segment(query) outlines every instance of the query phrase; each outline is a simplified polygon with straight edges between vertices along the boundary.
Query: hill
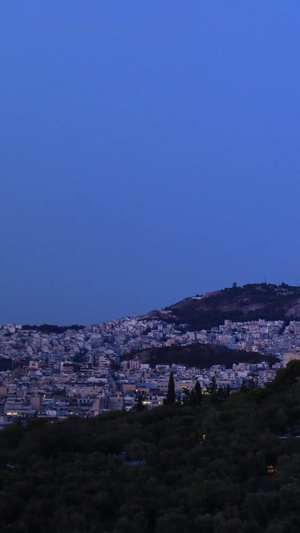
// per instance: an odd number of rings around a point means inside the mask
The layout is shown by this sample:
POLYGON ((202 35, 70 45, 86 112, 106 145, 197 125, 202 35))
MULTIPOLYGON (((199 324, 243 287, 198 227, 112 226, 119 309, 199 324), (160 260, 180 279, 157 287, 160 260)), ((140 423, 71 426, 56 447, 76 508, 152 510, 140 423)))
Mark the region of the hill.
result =
MULTIPOLYGON (((149 349, 136 352, 136 354, 143 363, 148 363, 153 367, 159 364, 182 364, 186 366, 194 366, 202 368, 207 368, 213 365, 225 365, 226 368, 231 368, 233 364, 242 362, 257 363, 264 361, 268 361, 270 365, 278 361, 275 357, 261 354, 254 352, 249 352, 242 350, 233 350, 220 345, 211 345, 196 343, 185 346, 174 346, 149 349)), ((131 353, 130 357, 134 356, 131 353)))
POLYGON ((208 329, 223 324, 226 319, 242 322, 261 319, 272 320, 282 320, 287 322, 291 320, 300 320, 300 286, 290 286, 284 283, 280 285, 261 283, 259 284, 248 284, 240 287, 236 286, 218 291, 190 297, 167 307, 161 312, 153 311, 151 317, 156 316, 160 319, 178 324, 187 324, 187 329, 192 330, 208 329))
POLYGON ((44 533, 141 533, 195 533, 202 531, 209 533, 298 532, 300 528, 299 498, 300 494, 300 439, 296 438, 300 425, 300 361, 295 361, 280 371, 274 382, 264 389, 252 389, 226 396, 213 393, 204 397, 196 407, 171 406, 135 413, 114 412, 91 419, 75 418, 52 424, 42 419, 33 420, 25 428, 18 422, 0 431, 0 524, 2 533, 30 533, 35 530, 44 533))
POLYGON ((37 331, 41 333, 49 334, 53 333, 57 333, 59 334, 69 330, 80 331, 78 330, 84 329, 85 326, 81 325, 77 325, 77 324, 69 326, 61 326, 49 324, 34 325, 24 324, 26 325, 22 325, 22 330, 33 330, 37 331))

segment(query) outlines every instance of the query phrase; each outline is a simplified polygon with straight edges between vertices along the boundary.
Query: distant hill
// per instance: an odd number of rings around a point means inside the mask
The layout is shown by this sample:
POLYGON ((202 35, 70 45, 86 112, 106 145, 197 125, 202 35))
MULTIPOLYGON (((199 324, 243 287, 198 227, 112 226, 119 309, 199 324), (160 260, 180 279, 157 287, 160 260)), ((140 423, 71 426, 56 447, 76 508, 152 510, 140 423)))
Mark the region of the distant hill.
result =
POLYGON ((268 361, 271 366, 279 360, 275 357, 252 352, 247 352, 243 350, 235 350, 219 345, 211 345, 196 343, 185 346, 174 346, 149 349, 135 353, 143 363, 148 363, 153 367, 159 364, 182 364, 186 366, 196 366, 202 368, 207 368, 213 365, 218 364, 225 365, 226 368, 231 368, 233 364, 242 362, 259 363, 263 361, 268 361))
POLYGON ((248 284, 240 287, 236 286, 218 291, 187 298, 160 311, 154 311, 149 314, 152 318, 156 317, 162 320, 179 324, 187 324, 187 330, 195 330, 208 329, 223 324, 225 319, 243 322, 261 319, 272 320, 283 320, 287 322, 291 320, 300 320, 300 286, 290 286, 284 283, 280 285, 261 283, 259 284, 248 284))
POLYGON ((32 325, 27 324, 22 326, 22 330, 33 330, 38 331, 41 333, 49 334, 52 333, 56 333, 58 334, 63 333, 68 330, 73 330, 78 331, 82 329, 84 329, 85 326, 74 324, 76 325, 65 326, 61 326, 49 324, 33 325, 32 325))

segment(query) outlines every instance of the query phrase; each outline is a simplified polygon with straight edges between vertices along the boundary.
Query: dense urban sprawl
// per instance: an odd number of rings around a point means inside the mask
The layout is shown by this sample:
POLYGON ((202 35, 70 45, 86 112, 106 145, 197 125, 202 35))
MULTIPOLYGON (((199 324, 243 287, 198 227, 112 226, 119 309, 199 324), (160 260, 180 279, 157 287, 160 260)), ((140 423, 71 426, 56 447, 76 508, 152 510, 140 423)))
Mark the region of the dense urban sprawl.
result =
POLYGON ((126 409, 131 411, 135 407, 137 394, 142 394, 143 404, 148 408, 161 405, 166 394, 170 372, 174 375, 176 392, 194 387, 197 379, 205 392, 214 375, 218 386, 229 386, 231 390, 239 389, 243 381, 256 374, 257 383, 261 385, 273 379, 280 363, 270 368, 267 362, 255 365, 243 362, 228 369, 220 365, 214 365, 209 368, 188 367, 183 364, 157 365, 153 368, 139 359, 138 351, 167 346, 183 346, 198 342, 204 344, 219 344, 230 348, 275 355, 283 360, 285 354, 295 354, 300 346, 300 322, 292 321, 286 326, 283 321, 273 321, 233 322, 227 319, 224 324, 211 330, 187 331, 172 324, 143 315, 106 322, 76 330, 72 329, 59 333, 46 334, 34 329, 26 329, 21 325, 10 324, 0 327, 0 356, 11 363, 11 369, 0 372, 0 421, 2 426, 19 417, 45 416, 56 420, 71 415, 94 416, 106 410, 126 409))

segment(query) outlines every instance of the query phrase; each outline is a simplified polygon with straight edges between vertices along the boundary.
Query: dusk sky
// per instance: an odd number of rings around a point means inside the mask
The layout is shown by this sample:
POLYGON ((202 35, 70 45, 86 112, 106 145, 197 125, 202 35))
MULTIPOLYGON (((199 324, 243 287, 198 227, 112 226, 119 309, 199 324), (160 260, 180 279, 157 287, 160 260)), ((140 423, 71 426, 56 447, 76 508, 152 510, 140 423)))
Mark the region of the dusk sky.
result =
POLYGON ((300 0, 29 0, 0 1, 1 121, 0 163, 1 187, 0 231, 1 237, 0 323, 88 324, 162 308, 183 298, 230 286, 262 281, 300 285, 299 207, 300 185, 300 0))

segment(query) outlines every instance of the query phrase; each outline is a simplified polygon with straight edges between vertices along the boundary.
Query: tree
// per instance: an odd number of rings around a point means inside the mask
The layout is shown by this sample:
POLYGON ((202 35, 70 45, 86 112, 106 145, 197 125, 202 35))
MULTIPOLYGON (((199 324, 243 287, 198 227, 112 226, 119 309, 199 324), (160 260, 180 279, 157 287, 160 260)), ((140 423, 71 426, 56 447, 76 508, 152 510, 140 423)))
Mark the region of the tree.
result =
POLYGON ((249 389, 253 389, 257 387, 258 381, 257 375, 253 372, 252 372, 249 377, 249 381, 248 386, 249 389))
POLYGON ((143 403, 143 397, 141 393, 139 391, 138 393, 135 404, 135 410, 138 412, 140 412, 146 409, 146 408, 143 403))
POLYGON ((245 393, 247 393, 249 389, 248 388, 247 382, 244 378, 242 381, 242 383, 240 388, 240 392, 245 393))
POLYGON ((208 387, 208 393, 213 396, 216 395, 218 389, 215 376, 213 376, 211 381, 208 387))
POLYGON ((287 364, 286 368, 282 368, 278 370, 275 378, 271 384, 267 387, 277 391, 283 390, 288 387, 295 383, 300 376, 300 360, 292 360, 287 364))
POLYGON ((175 392, 175 386, 173 373, 171 371, 169 379, 167 395, 165 400, 164 401, 164 405, 172 405, 174 404, 176 399, 175 392))
POLYGON ((194 389, 194 401, 195 405, 199 405, 201 403, 202 397, 202 392, 201 387, 199 381, 196 381, 194 389))
POLYGON ((191 392, 187 387, 183 388, 181 399, 181 404, 184 406, 190 406, 191 404, 191 392))

